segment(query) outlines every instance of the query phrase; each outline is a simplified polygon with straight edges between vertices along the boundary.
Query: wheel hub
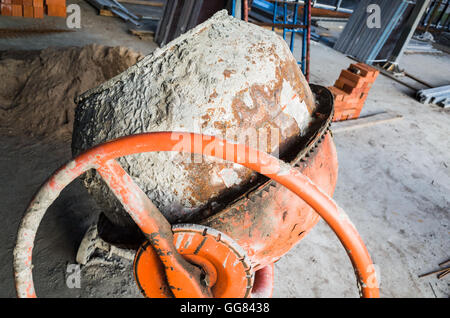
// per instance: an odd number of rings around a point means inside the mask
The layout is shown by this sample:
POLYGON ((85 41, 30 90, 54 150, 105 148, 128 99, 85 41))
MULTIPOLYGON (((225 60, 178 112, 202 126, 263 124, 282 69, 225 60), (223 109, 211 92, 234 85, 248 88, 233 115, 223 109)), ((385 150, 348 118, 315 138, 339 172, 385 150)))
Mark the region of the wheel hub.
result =
MULTIPOLYGON (((203 284, 210 287, 214 297, 232 298, 249 297, 251 292, 254 278, 244 250, 228 236, 212 228, 194 224, 182 224, 173 227, 174 243, 177 250, 188 262, 201 268, 204 274, 203 284)), ((169 286, 164 274, 171 269, 164 266, 150 242, 145 242, 139 249, 136 255, 134 263, 134 274, 136 282, 143 295, 152 298, 163 298, 177 296, 177 287, 169 286)), ((171 285, 177 285, 175 280, 171 285)))

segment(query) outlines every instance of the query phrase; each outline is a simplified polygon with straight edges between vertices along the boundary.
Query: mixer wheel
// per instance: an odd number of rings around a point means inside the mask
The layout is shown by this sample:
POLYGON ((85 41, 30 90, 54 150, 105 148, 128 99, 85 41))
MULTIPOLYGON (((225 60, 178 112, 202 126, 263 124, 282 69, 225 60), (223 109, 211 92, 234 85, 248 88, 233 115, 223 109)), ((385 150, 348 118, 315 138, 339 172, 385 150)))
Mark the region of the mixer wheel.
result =
MULTIPOLYGON (((174 235, 174 243, 177 250, 184 258, 192 264, 202 269, 204 282, 211 290, 214 297, 233 298, 249 297, 253 284, 253 275, 245 252, 236 242, 226 235, 212 228, 195 224, 180 224, 172 227, 174 235)), ((147 241, 141 246, 136 254, 133 268, 136 282, 143 295, 152 298, 161 298, 172 297, 177 291, 166 282, 165 274, 170 268, 166 268, 150 243, 147 241)))

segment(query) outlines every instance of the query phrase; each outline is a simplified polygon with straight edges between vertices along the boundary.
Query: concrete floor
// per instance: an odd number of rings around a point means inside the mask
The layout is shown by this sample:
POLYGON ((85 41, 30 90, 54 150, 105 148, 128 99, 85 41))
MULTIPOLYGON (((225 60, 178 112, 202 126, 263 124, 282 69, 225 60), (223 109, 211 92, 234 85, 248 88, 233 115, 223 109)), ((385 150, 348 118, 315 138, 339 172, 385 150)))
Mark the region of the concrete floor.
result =
MULTIPOLYGON (((339 160, 339 178, 334 198, 349 215, 362 237, 378 269, 381 283, 381 295, 385 297, 446 297, 450 296, 449 277, 439 280, 432 276, 418 279, 417 275, 436 269, 438 264, 450 257, 449 223, 450 198, 450 111, 438 107, 420 104, 412 96, 414 92, 380 74, 369 95, 362 115, 391 110, 403 115, 403 120, 390 124, 382 124, 368 128, 334 134, 339 160)), ((14 297, 14 290, 12 276, 12 250, 19 220, 31 196, 50 173, 70 157, 70 144, 57 144, 53 142, 0 136, 0 179, 5 180, 0 190, 2 229, 0 233, 0 297, 14 297)), ((49 211, 38 234, 34 263, 38 295, 54 297, 105 296, 130 296, 134 293, 110 294, 103 292, 71 290, 64 285, 67 263, 74 263, 76 249, 86 228, 95 218, 98 212, 81 185, 75 182, 63 194, 49 211)), ((306 238, 276 264, 274 297, 358 297, 352 266, 344 250, 331 230, 322 220, 306 238)), ((74 33, 51 35, 40 38, 0 39, 0 49, 39 49, 49 46, 84 45, 90 43, 127 46, 147 54, 157 46, 152 42, 142 41, 126 33, 126 24, 115 18, 97 17, 95 11, 83 2, 79 2, 83 8, 82 29, 74 33)), ((342 70, 353 61, 321 44, 313 43, 311 51, 311 82, 323 85, 332 85, 342 70)), ((400 64, 409 72, 434 85, 448 84, 450 72, 450 56, 406 55, 400 64)), ((19 18, 1 18, 0 27, 12 27, 22 23, 19 18)), ((133 285, 129 274, 123 274, 116 284, 133 285)))

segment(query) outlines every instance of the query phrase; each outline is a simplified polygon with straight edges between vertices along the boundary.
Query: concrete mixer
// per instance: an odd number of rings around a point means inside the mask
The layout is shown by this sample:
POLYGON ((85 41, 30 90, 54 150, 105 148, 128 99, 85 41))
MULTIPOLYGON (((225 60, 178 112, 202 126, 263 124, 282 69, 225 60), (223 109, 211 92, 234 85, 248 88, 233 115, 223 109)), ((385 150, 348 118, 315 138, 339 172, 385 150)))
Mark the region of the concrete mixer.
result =
POLYGON ((118 76, 78 97, 72 144, 74 159, 56 172, 43 186, 31 203, 22 221, 14 254, 16 285, 19 296, 35 296, 31 270, 31 253, 36 230, 47 208, 65 186, 80 174, 88 191, 95 199, 102 211, 97 227, 100 237, 109 243, 137 250, 134 262, 134 277, 139 288, 146 297, 243 297, 270 296, 273 286, 273 264, 306 235, 321 217, 332 227, 345 247, 354 266, 361 295, 369 297, 379 296, 370 257, 356 230, 344 212, 331 199, 337 180, 337 157, 329 127, 333 112, 333 97, 326 88, 306 82, 285 42, 273 32, 233 18, 223 11, 142 60, 118 76))

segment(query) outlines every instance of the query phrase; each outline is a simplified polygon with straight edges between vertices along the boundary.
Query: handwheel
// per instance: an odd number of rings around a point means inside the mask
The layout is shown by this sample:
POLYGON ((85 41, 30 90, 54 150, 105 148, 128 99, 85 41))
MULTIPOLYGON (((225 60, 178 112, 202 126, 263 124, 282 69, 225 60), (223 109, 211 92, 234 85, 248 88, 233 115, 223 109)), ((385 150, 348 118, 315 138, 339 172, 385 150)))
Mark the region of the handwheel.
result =
MULTIPOLYGON (((157 132, 128 136, 111 141, 95 147, 83 153, 56 171, 40 189, 31 202, 21 222, 14 252, 14 273, 18 297, 36 297, 32 274, 32 253, 34 241, 39 224, 48 208, 64 188, 77 177, 90 169, 96 169, 106 183, 145 235, 151 247, 150 257, 157 256, 162 265, 168 286, 175 297, 215 297, 213 281, 217 284, 224 278, 213 259, 213 254, 196 255, 189 252, 184 256, 178 252, 176 240, 182 235, 175 230, 175 238, 169 223, 132 179, 114 159, 120 157, 144 152, 163 151, 175 151, 201 154, 234 162, 261 173, 285 186, 296 194, 312 207, 330 226, 337 235, 347 252, 355 269, 358 286, 363 297, 379 297, 379 292, 372 262, 366 248, 357 231, 343 210, 339 208, 333 200, 316 186, 305 176, 287 164, 270 155, 243 145, 234 144, 214 137, 190 133, 170 132, 157 132)), ((248 294, 251 284, 248 280, 239 290, 225 296, 229 297, 242 297, 248 294)), ((245 273, 251 273, 251 269, 245 267, 247 263, 239 262, 245 273)), ((242 256, 238 253, 231 256, 238 258, 242 256)), ((172 296, 166 289, 165 295, 172 296)), ((237 277, 242 278, 242 272, 237 277)), ((147 254, 141 250, 142 255, 147 254)))

